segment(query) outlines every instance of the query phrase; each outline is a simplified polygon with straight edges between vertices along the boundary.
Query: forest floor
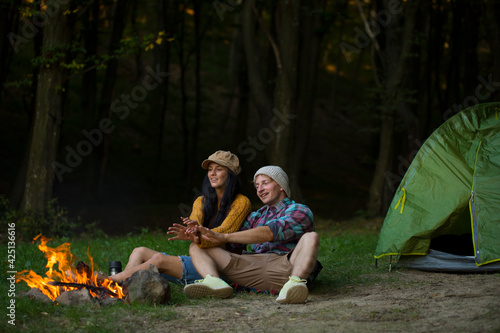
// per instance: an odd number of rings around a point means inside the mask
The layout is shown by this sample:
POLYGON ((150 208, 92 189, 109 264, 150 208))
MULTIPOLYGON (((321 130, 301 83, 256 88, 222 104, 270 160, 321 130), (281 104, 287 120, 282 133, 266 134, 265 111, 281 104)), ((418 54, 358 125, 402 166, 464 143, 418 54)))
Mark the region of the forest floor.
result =
POLYGON ((177 307, 178 319, 166 322, 160 320, 153 325, 147 325, 152 331, 201 332, 219 332, 223 331, 236 332, 352 332, 500 332, 500 274, 480 275, 446 274, 425 272, 410 270, 396 270, 387 274, 387 278, 376 284, 367 286, 358 285, 328 293, 316 293, 313 289, 306 303, 295 305, 279 305, 273 296, 261 295, 252 295, 224 300, 206 300, 197 305, 177 307), (389 276, 393 274, 397 274, 397 283, 389 276))

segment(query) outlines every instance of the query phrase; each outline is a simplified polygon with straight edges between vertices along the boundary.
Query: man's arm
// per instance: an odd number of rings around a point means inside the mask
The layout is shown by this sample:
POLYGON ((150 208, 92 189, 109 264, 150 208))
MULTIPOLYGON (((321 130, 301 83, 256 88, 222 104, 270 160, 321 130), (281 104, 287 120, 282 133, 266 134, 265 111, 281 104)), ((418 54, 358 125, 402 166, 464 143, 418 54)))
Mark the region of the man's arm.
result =
POLYGON ((212 242, 229 243, 252 244, 257 244, 272 241, 274 236, 272 230, 267 226, 262 226, 242 231, 231 233, 223 234, 214 232, 204 227, 198 226, 195 228, 201 233, 203 238, 207 240, 212 242))

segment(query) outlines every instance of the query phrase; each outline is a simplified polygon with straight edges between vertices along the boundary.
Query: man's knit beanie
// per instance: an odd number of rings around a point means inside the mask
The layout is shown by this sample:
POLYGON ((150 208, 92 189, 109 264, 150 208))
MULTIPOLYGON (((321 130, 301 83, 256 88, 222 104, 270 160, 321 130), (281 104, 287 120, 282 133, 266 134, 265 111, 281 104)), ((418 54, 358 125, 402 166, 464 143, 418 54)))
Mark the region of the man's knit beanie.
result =
POLYGON ((255 173, 254 178, 254 183, 256 178, 259 175, 265 175, 271 178, 278 183, 279 186, 284 190, 288 197, 291 197, 291 190, 289 186, 289 180, 287 175, 280 166, 274 166, 270 165, 272 166, 266 166, 261 168, 255 173))

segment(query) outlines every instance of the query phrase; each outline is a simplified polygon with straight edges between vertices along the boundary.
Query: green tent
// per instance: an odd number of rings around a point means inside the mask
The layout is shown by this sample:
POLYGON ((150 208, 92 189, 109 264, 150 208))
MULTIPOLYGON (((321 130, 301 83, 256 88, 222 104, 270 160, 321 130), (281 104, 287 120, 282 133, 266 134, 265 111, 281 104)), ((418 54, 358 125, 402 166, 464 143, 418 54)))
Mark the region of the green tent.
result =
MULTIPOLYGON (((407 256, 414 258, 429 257, 431 243, 446 236, 454 236, 463 243, 458 246, 465 246, 462 235, 471 241, 470 254, 474 268, 478 266, 500 266, 500 198, 500 103, 485 103, 463 110, 442 124, 424 143, 413 160, 399 186, 389 208, 380 233, 375 253, 376 259, 386 256, 401 256, 400 262, 407 256)), ((441 268, 442 262, 436 265, 441 268)), ((421 268, 425 269, 425 262, 421 268)))

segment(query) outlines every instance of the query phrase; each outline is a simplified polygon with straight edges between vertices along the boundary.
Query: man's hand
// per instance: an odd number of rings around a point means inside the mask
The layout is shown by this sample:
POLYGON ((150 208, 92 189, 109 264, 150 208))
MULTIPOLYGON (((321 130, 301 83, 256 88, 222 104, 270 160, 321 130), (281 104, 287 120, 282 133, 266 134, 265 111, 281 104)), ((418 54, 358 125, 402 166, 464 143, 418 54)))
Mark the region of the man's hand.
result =
POLYGON ((215 232, 207 228, 197 225, 194 229, 200 234, 202 238, 210 242, 222 244, 227 242, 226 237, 229 234, 224 234, 215 232))

